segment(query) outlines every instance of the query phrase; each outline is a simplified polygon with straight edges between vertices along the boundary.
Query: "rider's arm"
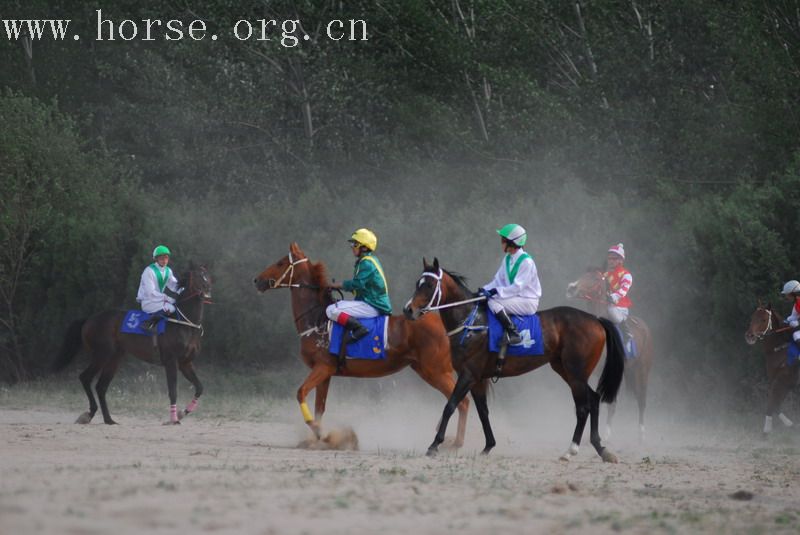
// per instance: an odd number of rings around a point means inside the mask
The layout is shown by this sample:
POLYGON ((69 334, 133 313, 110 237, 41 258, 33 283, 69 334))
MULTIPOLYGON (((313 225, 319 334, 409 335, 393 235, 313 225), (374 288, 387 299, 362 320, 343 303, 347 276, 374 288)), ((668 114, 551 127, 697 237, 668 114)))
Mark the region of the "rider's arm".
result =
POLYGON ((630 273, 626 273, 620 280, 619 287, 614 293, 613 291, 610 295, 612 300, 615 304, 621 299, 626 296, 629 291, 632 284, 632 277, 630 273))
POLYGON ((136 300, 141 303, 147 299, 151 299, 156 294, 157 286, 156 280, 151 268, 147 267, 142 274, 136 300))
POLYGON ((352 292, 365 291, 370 280, 374 275, 377 270, 371 262, 363 261, 359 263, 353 279, 346 280, 342 282, 342 288, 347 291, 352 292))

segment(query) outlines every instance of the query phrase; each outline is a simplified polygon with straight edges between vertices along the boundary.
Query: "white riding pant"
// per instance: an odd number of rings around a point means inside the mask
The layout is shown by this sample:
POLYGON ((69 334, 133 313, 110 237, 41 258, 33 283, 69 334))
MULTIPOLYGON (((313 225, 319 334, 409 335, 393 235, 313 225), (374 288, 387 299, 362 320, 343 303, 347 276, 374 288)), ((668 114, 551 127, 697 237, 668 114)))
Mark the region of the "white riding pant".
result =
POLYGON ((345 313, 354 318, 371 318, 379 316, 380 312, 375 308, 364 301, 350 300, 343 300, 326 307, 326 314, 329 319, 333 321, 337 321, 341 313, 345 313))
POLYGON ((629 315, 629 308, 625 307, 619 307, 612 305, 608 305, 608 319, 613 323, 619 325, 627 319, 629 315))
POLYGON ((174 313, 176 309, 174 305, 170 303, 166 302, 160 303, 154 303, 148 302, 146 306, 145 303, 142 303, 142 310, 147 313, 151 314, 163 312, 170 314, 174 313))
POLYGON ((496 314, 501 311, 505 310, 507 314, 514 315, 533 315, 538 311, 539 299, 531 298, 525 298, 517 296, 504 298, 497 296, 493 296, 488 301, 488 307, 496 314))

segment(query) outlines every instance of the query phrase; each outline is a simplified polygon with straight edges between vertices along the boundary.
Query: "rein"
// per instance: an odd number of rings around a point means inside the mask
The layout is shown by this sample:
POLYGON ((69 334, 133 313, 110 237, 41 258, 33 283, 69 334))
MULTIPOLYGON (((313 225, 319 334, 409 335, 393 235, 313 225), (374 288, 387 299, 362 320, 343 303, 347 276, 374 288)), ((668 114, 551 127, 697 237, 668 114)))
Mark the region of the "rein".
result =
POLYGON ((757 340, 761 340, 768 336, 771 336, 783 333, 789 331, 796 329, 790 326, 780 328, 772 330, 773 322, 774 311, 761 307, 756 310, 766 311, 768 315, 768 322, 763 332, 757 335, 757 340))
POLYGON ((605 299, 593 297, 595 295, 602 295, 602 291, 601 286, 605 284, 605 280, 602 276, 599 280, 587 290, 583 293, 575 296, 576 298, 592 302, 602 303, 606 303, 605 299))

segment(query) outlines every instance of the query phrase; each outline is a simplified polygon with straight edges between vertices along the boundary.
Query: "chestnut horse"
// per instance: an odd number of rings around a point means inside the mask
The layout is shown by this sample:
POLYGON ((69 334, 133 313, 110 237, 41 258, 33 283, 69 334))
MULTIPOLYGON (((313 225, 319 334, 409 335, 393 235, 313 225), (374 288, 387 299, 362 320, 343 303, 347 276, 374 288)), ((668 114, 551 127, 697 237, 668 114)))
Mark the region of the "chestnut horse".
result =
MULTIPOLYGON (((621 383, 624 369, 624 355, 619 335, 611 322, 570 307, 559 307, 539 312, 545 351, 542 356, 506 357, 498 377, 518 376, 548 364, 570 387, 575 404, 577 420, 570 447, 560 459, 567 460, 578 453, 587 418, 590 417, 590 442, 605 462, 617 462, 617 457, 602 445, 598 429, 599 402, 613 402, 621 383), (605 346, 608 356, 596 392, 588 383, 588 379, 600 358, 605 346)), ((447 423, 456 406, 470 391, 476 406, 486 439, 484 455, 497 445, 489 421, 486 394, 489 379, 497 375, 498 354, 489 352, 487 333, 482 330, 474 330, 464 343, 451 343, 452 362, 458 374, 456 386, 445 407, 438 432, 428 451, 428 455, 434 455, 443 440, 447 423)), ((425 318, 424 314, 433 309, 441 309, 440 314, 448 331, 454 334, 463 328, 475 307, 475 303, 461 304, 465 301, 475 301, 475 294, 468 289, 463 277, 440 268, 437 258, 431 266, 423 259, 424 270, 413 295, 404 309, 408 318, 425 318)), ((482 302, 477 311, 474 325, 486 325, 486 306, 482 302)))
POLYGON ((763 306, 760 302, 751 316, 749 326, 745 334, 746 343, 752 345, 759 341, 764 341, 763 345, 767 375, 769 382, 768 398, 763 433, 767 436, 772 430, 772 419, 776 414, 783 424, 788 427, 793 425, 792 421, 780 412, 780 408, 789 391, 800 383, 800 364, 795 363, 791 366, 787 366, 787 348, 792 339, 792 327, 782 327, 777 329, 773 326, 782 324, 782 320, 772 309, 771 305, 763 306))
POLYGON ((179 287, 186 288, 176 304, 183 316, 176 322, 168 322, 164 334, 158 336, 158 349, 156 349, 151 336, 119 332, 127 311, 107 310, 85 319, 73 322, 68 329, 60 352, 53 365, 55 372, 65 368, 82 348, 90 354, 91 363, 79 377, 89 401, 89 410, 81 415, 75 423, 88 424, 96 413, 98 406, 91 388, 94 378, 99 374, 95 388, 105 424, 115 424, 107 407, 106 393, 124 355, 128 352, 144 361, 165 366, 170 405, 174 406, 177 402, 177 373, 178 369, 193 385, 195 390, 194 397, 185 410, 178 413, 166 423, 179 423, 179 419, 196 409, 203 387, 194 370, 193 359, 200 352, 204 304, 211 298, 211 276, 203 266, 186 271, 179 279, 179 287))
MULTIPOLYGON (((333 303, 325 266, 322 262, 312 263, 296 243, 291 243, 288 255, 267 267, 253 280, 258 292, 281 288, 289 288, 295 325, 300 339, 300 358, 311 370, 296 393, 304 419, 317 437, 321 437, 321 421, 332 376, 371 378, 387 376, 409 366, 426 382, 447 397, 451 395, 455 384, 454 373, 450 360, 448 338, 440 319, 434 316, 423 322, 409 322, 402 316, 390 316, 385 360, 348 359, 345 366, 337 371, 337 358, 329 353, 326 308, 333 303), (306 404, 306 397, 312 389, 316 389, 315 412, 313 418, 306 404)), ((452 446, 459 447, 463 445, 469 402, 459 404, 459 421, 457 435, 452 446)))
MULTIPOLYGON (((626 361, 625 370, 625 380, 626 388, 634 393, 637 401, 639 412, 639 441, 643 443, 645 436, 645 426, 644 417, 649 376, 654 360, 653 342, 650 328, 643 319, 630 315, 627 321, 637 349, 637 357, 626 361)), ((602 271, 598 268, 588 268, 586 272, 582 277, 567 286, 567 297, 582 299, 588 301, 591 312, 599 316, 606 316, 608 304, 606 299, 607 287, 602 271)), ((616 402, 609 406, 605 436, 606 440, 610 437, 612 421, 616 407, 616 402)))

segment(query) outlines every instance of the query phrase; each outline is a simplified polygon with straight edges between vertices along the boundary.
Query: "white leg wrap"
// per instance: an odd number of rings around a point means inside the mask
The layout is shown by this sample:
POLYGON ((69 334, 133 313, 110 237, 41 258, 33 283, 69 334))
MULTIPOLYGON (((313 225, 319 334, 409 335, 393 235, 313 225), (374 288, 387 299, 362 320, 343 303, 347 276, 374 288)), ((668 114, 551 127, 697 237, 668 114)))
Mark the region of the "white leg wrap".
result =
POLYGON ((569 447, 567 451, 560 457, 560 460, 569 461, 571 457, 576 456, 579 450, 579 444, 572 442, 569 447))
POLYGON ((611 426, 608 423, 605 428, 604 436, 603 439, 607 441, 609 440, 612 434, 611 426))
POLYGON ((772 430, 772 417, 770 416, 766 416, 763 431, 766 434, 771 432, 772 430))
POLYGON ((787 417, 782 413, 781 412, 778 416, 783 425, 787 427, 791 427, 794 423, 787 417))
POLYGON ((643 443, 645 440, 645 427, 644 425, 640 425, 639 430, 639 437, 640 443, 643 443))

